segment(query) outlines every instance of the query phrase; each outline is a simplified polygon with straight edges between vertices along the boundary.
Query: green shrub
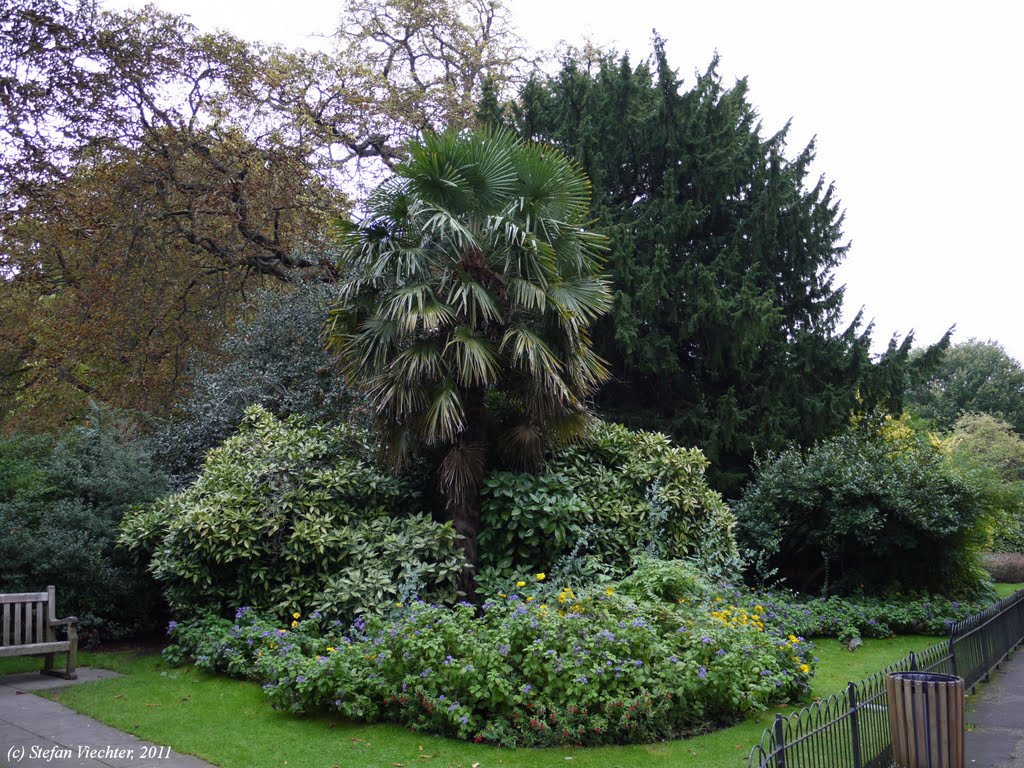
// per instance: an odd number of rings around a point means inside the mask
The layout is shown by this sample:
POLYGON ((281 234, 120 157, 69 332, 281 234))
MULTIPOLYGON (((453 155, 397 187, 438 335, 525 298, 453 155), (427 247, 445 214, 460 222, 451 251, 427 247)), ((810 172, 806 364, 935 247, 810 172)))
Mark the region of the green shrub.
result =
POLYGON ((991 600, 961 601, 936 595, 891 593, 875 597, 859 595, 823 598, 806 596, 786 591, 769 591, 747 592, 737 590, 731 593, 723 593, 727 599, 750 611, 757 610, 765 626, 778 632, 789 633, 811 638, 889 637, 898 634, 947 635, 951 623, 962 620, 986 607, 991 600))
POLYGON ((594 593, 547 590, 534 585, 504 599, 484 604, 481 613, 465 602, 451 608, 415 603, 398 619, 371 618, 346 629, 315 614, 283 627, 242 608, 234 625, 206 622, 176 627, 171 660, 193 655, 198 666, 263 681, 272 704, 292 712, 334 710, 356 720, 395 722, 417 730, 509 746, 592 745, 658 741, 724 724, 776 702, 804 698, 815 661, 811 643, 764 632, 753 622, 732 622, 714 617, 708 607, 676 604, 674 612, 658 620, 641 605, 603 589, 594 593))
POLYGON ((238 433, 208 455, 199 478, 190 488, 129 513, 122 526, 121 543, 146 563, 177 613, 220 612, 242 603, 276 615, 317 608, 345 616, 379 610, 412 589, 434 599, 453 600, 463 560, 452 525, 436 523, 418 511, 416 490, 408 480, 394 476, 373 463, 374 446, 367 432, 353 426, 308 426, 295 418, 280 422, 261 407, 250 408, 238 433))
POLYGON ((0 440, 0 592, 38 591, 51 584, 57 587, 58 611, 79 616, 81 635, 86 643, 149 632, 161 621, 162 609, 156 584, 116 547, 118 527, 129 504, 150 501, 166 490, 167 480, 153 465, 147 447, 129 437, 127 427, 113 414, 94 410, 89 423, 58 435, 14 436, 0 440))
POLYGON ((968 596, 983 588, 988 579, 980 567, 980 553, 988 536, 988 522, 981 492, 952 465, 940 443, 915 432, 905 420, 890 420, 877 424, 865 424, 804 451, 792 449, 758 464, 754 482, 734 507, 739 521, 738 535, 742 544, 754 553, 755 578, 777 571, 788 586, 802 592, 847 593, 861 588, 870 593, 880 593, 889 588, 968 596))
POLYGON ((478 581, 484 591, 492 594, 518 572, 550 571, 568 583, 586 583, 598 575, 613 579, 631 571, 638 551, 667 559, 693 557, 704 571, 715 576, 733 576, 738 566, 738 555, 732 531, 735 520, 717 492, 708 487, 704 475, 708 462, 699 450, 674 447, 665 435, 631 431, 621 425, 598 422, 583 445, 562 449, 549 460, 544 473, 536 475, 493 471, 484 481, 480 542, 482 566, 478 581))
POLYGON ((993 522, 991 549, 996 552, 1024 552, 1024 442, 1011 426, 987 414, 967 413, 958 418, 948 439, 952 459, 979 490, 989 515, 993 522))
POLYGON ((194 357, 189 361, 191 381, 187 396, 176 404, 175 418, 156 434, 160 459, 176 478, 178 487, 195 479, 206 453, 220 444, 238 428, 248 407, 259 404, 279 418, 300 414, 317 423, 369 422, 360 398, 343 385, 335 356, 326 351, 319 337, 330 306, 336 299, 336 289, 328 285, 298 281, 285 288, 278 286, 258 291, 237 324, 226 333, 214 354, 194 357))

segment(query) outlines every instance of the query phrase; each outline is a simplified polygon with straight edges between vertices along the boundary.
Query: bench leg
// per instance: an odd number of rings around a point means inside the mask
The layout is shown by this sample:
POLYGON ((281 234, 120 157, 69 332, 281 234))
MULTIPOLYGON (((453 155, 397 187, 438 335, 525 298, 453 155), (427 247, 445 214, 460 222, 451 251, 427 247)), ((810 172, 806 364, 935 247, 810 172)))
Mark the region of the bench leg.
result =
POLYGON ((51 675, 53 674, 55 653, 49 653, 44 655, 44 666, 41 673, 51 675))
POLYGON ((78 640, 76 627, 73 624, 68 626, 68 638, 70 642, 70 647, 68 652, 65 679, 77 679, 77 642, 78 640))

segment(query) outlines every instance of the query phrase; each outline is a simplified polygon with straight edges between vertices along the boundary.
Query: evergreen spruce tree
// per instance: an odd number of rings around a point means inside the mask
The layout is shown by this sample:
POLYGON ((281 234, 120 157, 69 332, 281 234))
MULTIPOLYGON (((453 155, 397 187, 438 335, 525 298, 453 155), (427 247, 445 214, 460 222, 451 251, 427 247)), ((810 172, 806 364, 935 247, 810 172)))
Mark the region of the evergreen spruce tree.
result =
MULTIPOLYGON (((516 130, 525 138, 553 143, 577 158, 593 182, 593 213, 612 242, 608 265, 614 281, 616 307, 594 328, 595 349, 610 362, 614 380, 604 389, 598 404, 607 413, 634 426, 664 430, 683 443, 701 447, 712 462, 714 484, 727 494, 735 494, 746 478, 754 453, 780 449, 791 443, 806 445, 839 429, 855 408, 900 407, 911 343, 910 335, 874 363, 869 352, 870 326, 864 328, 860 315, 845 329, 839 326, 844 289, 834 283, 834 270, 847 253, 842 212, 832 184, 809 178, 814 143, 789 158, 786 145, 788 127, 765 137, 743 80, 725 88, 716 70, 717 58, 687 91, 667 62, 662 42, 656 39, 653 59, 634 67, 627 57, 571 53, 556 76, 535 78, 523 87, 513 111, 516 130)), ((491 105, 485 112, 492 121, 499 112, 491 105)))

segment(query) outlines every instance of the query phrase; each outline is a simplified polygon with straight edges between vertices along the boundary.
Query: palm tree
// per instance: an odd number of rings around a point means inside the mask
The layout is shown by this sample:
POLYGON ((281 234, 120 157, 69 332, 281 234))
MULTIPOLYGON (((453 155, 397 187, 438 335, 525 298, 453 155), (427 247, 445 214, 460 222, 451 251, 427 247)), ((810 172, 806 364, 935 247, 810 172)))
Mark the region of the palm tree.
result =
POLYGON ((411 150, 407 161, 370 198, 361 223, 343 225, 341 237, 342 292, 328 327, 329 344, 341 355, 347 377, 369 394, 382 427, 391 461, 398 467, 414 452, 431 457, 440 491, 468 558, 462 585, 467 594, 474 595, 482 479, 491 465, 538 471, 550 446, 581 438, 591 418, 590 399, 608 374, 604 362, 593 352, 587 326, 611 307, 611 293, 601 270, 605 238, 588 230, 590 184, 584 173, 558 150, 514 139, 506 133, 449 133, 428 136, 411 150))

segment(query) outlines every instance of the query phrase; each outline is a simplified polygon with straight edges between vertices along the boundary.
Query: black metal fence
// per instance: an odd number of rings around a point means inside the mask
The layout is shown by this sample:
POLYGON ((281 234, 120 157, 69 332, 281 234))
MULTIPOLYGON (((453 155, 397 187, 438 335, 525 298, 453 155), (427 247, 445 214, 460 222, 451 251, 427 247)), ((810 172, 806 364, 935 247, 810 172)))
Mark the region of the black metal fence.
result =
POLYGON ((1024 590, 1020 590, 986 609, 951 626, 948 639, 900 661, 858 683, 850 683, 845 691, 819 701, 787 718, 778 714, 772 727, 765 730, 760 743, 751 750, 749 768, 888 768, 892 763, 892 742, 889 730, 886 678, 891 671, 931 671, 957 675, 964 678, 966 687, 972 689, 1003 661, 1014 648, 1024 640, 1024 590))

